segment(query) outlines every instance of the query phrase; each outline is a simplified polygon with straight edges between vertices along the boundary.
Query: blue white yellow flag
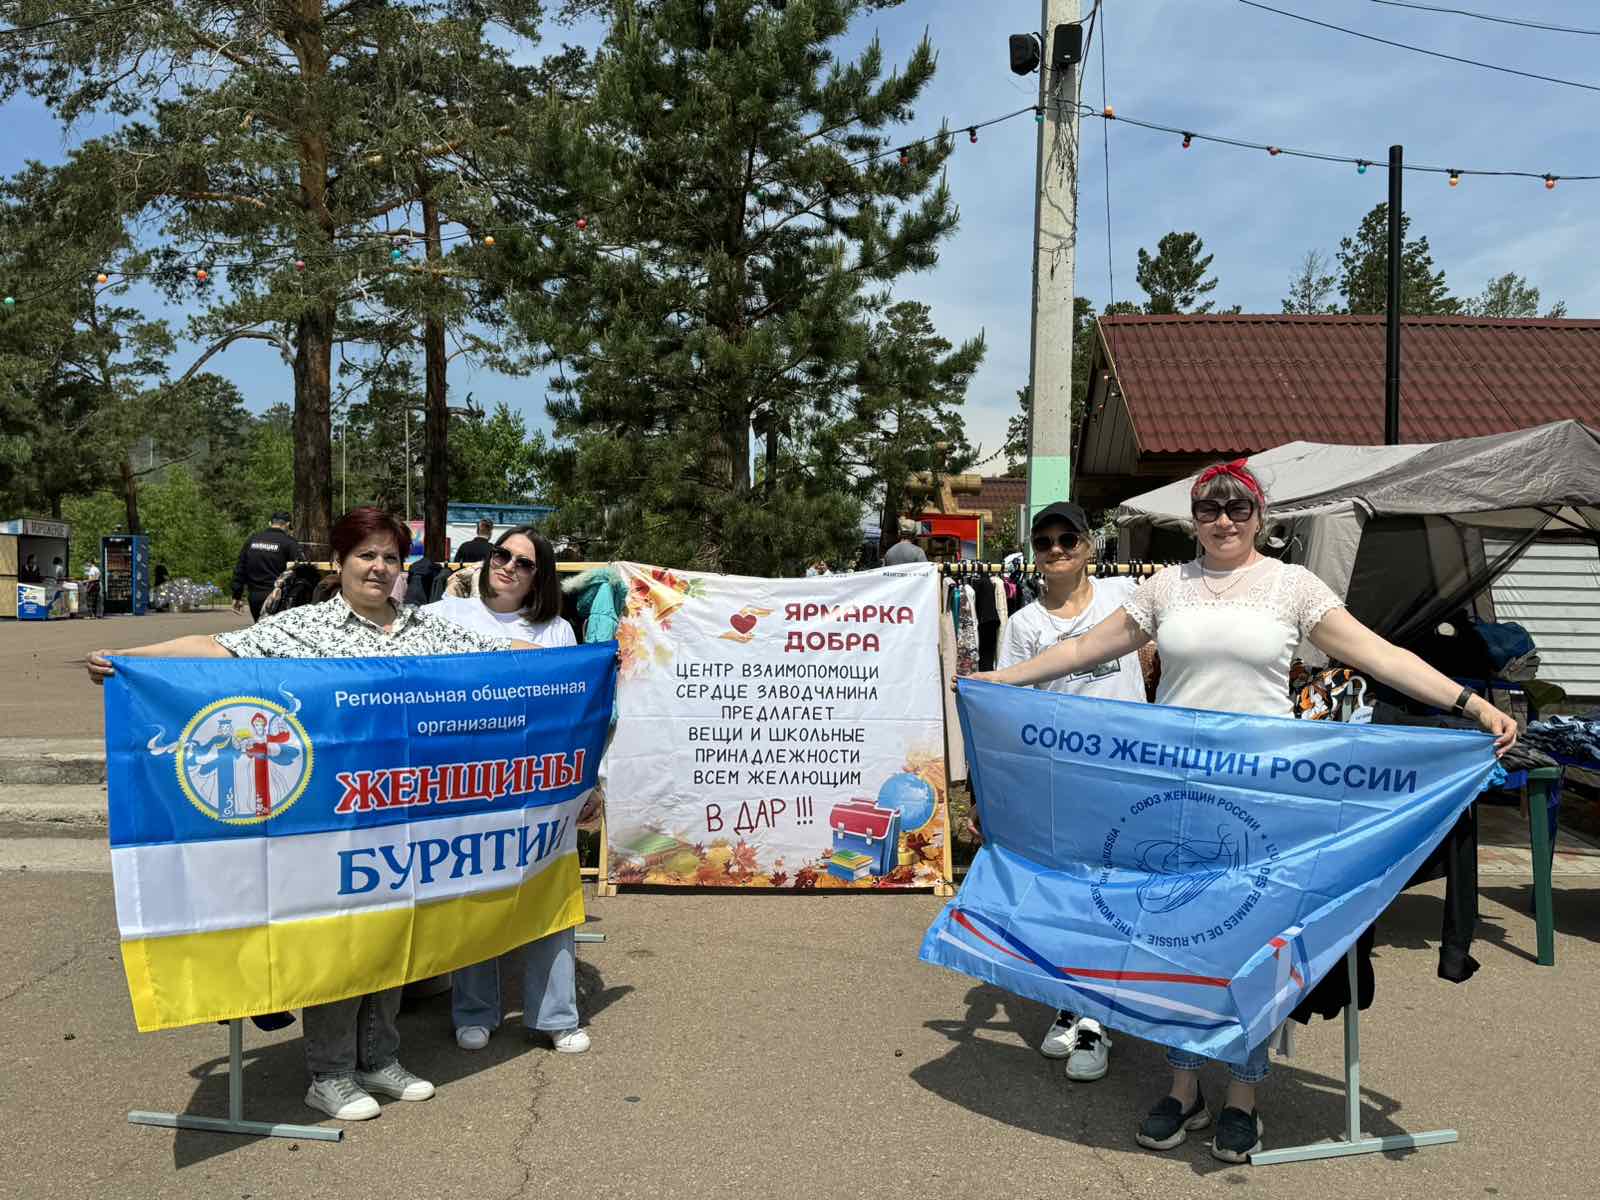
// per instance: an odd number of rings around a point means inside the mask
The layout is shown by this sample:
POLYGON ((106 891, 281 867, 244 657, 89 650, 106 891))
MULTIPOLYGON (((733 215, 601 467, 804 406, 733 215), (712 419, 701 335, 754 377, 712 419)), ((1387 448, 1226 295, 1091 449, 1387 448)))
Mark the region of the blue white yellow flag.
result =
POLYGON ((270 1012, 367 993, 481 961, 584 920, 574 828, 604 750, 615 687, 614 645, 529 652, 346 660, 156 660, 119 658, 106 690, 110 841, 122 950, 137 1026, 146 1031, 270 1012))
POLYGON ((1268 1037, 1394 897, 1477 794, 1495 764, 1490 736, 1474 732, 1382 727, 1212 713, 962 682, 958 704, 985 842, 960 891, 935 920, 922 945, 921 958, 1146 1039, 1237 1064, 1268 1037))

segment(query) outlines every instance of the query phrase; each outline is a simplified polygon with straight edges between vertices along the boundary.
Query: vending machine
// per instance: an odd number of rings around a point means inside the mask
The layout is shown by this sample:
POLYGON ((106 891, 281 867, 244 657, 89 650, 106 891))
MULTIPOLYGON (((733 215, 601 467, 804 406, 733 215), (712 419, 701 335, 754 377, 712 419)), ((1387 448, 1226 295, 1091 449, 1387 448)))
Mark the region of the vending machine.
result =
POLYGON ((103 537, 101 554, 103 611, 107 615, 143 615, 148 612, 150 601, 150 567, 149 538, 143 535, 116 534, 103 537))

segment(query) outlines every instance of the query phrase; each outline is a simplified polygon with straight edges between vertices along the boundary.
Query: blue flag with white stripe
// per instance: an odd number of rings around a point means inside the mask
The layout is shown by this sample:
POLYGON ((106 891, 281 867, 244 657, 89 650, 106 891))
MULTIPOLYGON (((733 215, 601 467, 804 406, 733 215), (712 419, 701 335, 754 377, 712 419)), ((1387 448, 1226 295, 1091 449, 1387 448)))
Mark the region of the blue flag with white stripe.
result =
POLYGON ((1267 1038, 1401 889, 1479 791, 1496 763, 1488 734, 1292 720, 1144 705, 962 681, 958 706, 984 842, 959 892, 934 921, 922 944, 921 958, 1151 1041, 1236 1064, 1267 1038))

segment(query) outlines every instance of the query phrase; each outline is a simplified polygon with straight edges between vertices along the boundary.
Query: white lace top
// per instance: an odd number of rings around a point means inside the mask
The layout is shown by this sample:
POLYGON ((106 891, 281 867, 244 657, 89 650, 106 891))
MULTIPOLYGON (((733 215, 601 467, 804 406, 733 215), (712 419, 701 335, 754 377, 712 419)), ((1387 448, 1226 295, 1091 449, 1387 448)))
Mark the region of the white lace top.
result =
POLYGON ((1274 716, 1293 716, 1287 676, 1294 650, 1328 612, 1344 603, 1324 582, 1304 567, 1265 559, 1233 572, 1203 571, 1197 561, 1166 568, 1144 583, 1122 606, 1156 642, 1162 668, 1156 703, 1197 709, 1274 716))

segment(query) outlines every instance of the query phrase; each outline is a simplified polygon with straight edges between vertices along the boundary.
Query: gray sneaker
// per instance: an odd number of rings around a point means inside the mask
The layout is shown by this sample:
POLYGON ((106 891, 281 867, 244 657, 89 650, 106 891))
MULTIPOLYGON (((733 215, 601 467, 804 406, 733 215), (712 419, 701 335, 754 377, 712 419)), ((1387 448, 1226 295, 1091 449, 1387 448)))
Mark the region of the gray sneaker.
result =
POLYGON ((406 1070, 397 1060, 376 1071, 356 1071, 356 1082, 368 1091, 378 1093, 403 1101, 424 1101, 433 1097, 435 1093, 434 1085, 406 1070))
POLYGON ((337 1120, 352 1121, 371 1119, 380 1115, 380 1107, 375 1099, 365 1091, 350 1077, 342 1076, 313 1081, 305 1097, 305 1103, 337 1120))

